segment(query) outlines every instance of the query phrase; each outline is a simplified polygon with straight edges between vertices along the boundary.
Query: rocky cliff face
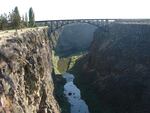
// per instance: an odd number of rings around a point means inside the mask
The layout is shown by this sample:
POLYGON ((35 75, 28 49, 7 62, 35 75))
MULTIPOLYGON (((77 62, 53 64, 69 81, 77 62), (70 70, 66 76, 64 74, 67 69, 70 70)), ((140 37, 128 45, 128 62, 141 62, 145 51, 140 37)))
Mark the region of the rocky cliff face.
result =
POLYGON ((1 37, 0 42, 0 112, 3 113, 60 113, 59 107, 54 97, 53 91, 54 89, 53 81, 51 75, 51 55, 49 42, 47 34, 47 28, 41 28, 39 29, 29 30, 21 34, 17 35, 13 35, 1 37))
POLYGON ((114 24, 102 29, 102 28, 97 29, 94 36, 94 40, 91 46, 90 52, 88 56, 88 60, 84 64, 84 70, 82 76, 83 81, 87 81, 84 84, 94 89, 94 92, 98 94, 97 98, 98 102, 97 106, 101 108, 104 113, 108 112, 115 113, 149 113, 150 109, 149 104, 150 106, 150 48, 150 26, 148 25, 118 24, 114 24))
POLYGON ((93 32, 95 31, 96 27, 92 25, 86 24, 81 23, 83 24, 76 23, 78 24, 73 24, 67 25, 57 31, 53 32, 50 37, 52 41, 52 43, 55 47, 54 46, 56 54, 58 54, 60 56, 66 56, 71 55, 75 53, 86 51, 89 47, 91 42, 92 42, 93 38, 93 32))

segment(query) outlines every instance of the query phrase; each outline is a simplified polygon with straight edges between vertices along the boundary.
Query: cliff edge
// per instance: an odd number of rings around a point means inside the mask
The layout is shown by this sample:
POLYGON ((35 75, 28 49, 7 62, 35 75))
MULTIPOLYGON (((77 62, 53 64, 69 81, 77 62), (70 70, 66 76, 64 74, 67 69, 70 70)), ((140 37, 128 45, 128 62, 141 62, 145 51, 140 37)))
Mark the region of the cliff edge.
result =
POLYGON ((53 94, 54 86, 53 81, 51 75, 52 68, 51 65, 51 49, 49 44, 49 40, 47 34, 47 28, 36 28, 34 29, 29 29, 21 33, 13 33, 5 35, 1 35, 0 40, 0 112, 5 113, 60 113, 60 110, 58 105, 54 97, 54 92, 53 94))

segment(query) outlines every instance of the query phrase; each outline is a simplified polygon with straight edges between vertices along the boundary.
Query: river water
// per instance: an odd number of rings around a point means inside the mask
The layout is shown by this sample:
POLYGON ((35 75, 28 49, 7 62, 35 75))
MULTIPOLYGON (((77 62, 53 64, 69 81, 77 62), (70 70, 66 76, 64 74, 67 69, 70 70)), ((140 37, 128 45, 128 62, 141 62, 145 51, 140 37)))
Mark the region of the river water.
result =
POLYGON ((73 75, 69 73, 65 73, 64 75, 63 73, 63 78, 67 79, 66 80, 66 84, 64 86, 64 93, 67 98, 68 101, 71 105, 71 113, 89 113, 88 107, 85 102, 85 101, 81 99, 81 95, 80 91, 73 82, 74 78, 75 79, 74 75, 73 75))

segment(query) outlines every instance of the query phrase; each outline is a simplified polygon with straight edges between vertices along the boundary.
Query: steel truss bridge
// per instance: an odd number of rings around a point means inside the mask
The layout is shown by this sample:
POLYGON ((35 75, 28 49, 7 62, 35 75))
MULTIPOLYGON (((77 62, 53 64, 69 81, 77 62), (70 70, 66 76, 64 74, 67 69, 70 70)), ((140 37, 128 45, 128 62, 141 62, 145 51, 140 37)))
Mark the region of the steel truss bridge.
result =
POLYGON ((40 21, 36 21, 36 24, 39 26, 45 26, 43 25, 48 26, 49 26, 50 30, 50 32, 53 32, 62 27, 69 24, 78 23, 85 23, 96 26, 97 27, 103 27, 107 26, 107 25, 112 23, 116 21, 116 19, 75 19, 73 20, 50 20, 40 21))

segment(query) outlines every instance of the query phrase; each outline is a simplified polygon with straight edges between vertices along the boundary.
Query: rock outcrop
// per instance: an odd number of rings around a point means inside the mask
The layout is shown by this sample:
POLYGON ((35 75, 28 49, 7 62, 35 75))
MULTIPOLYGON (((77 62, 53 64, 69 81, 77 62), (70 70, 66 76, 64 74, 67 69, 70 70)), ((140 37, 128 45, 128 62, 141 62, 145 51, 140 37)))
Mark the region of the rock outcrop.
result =
POLYGON ((149 104, 150 106, 150 25, 134 24, 113 24, 105 28, 101 28, 97 29, 94 35, 94 39, 91 46, 90 52, 86 58, 89 58, 84 64, 83 68, 84 68, 82 76, 85 85, 90 86, 88 87, 93 88, 94 92, 98 95, 97 99, 98 103, 100 103, 96 105, 103 110, 100 112, 109 113, 149 113, 150 109, 149 104))
POLYGON ((37 29, 27 30, 26 32, 19 34, 5 36, 0 38, 0 112, 3 113, 60 113, 60 110, 58 105, 54 97, 54 86, 53 81, 51 75, 52 68, 51 65, 51 53, 48 36, 47 35, 47 28, 41 28, 37 29))

